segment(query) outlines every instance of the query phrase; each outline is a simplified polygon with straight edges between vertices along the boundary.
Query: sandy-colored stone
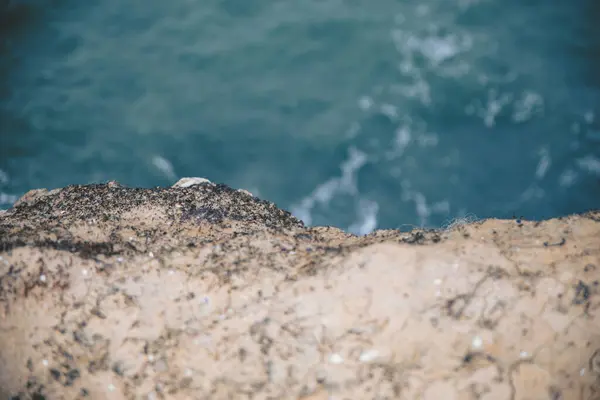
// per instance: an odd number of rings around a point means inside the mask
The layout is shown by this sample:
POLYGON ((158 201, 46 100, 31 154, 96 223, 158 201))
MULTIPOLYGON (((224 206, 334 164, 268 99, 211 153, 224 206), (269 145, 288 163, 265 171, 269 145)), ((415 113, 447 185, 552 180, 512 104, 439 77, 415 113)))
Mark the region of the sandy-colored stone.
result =
POLYGON ((197 185, 207 184, 212 185, 211 181, 205 178, 195 177, 184 177, 174 184, 173 187, 185 188, 190 187, 197 185))
POLYGON ((452 225, 444 231, 379 231, 361 238, 329 227, 307 228, 290 214, 244 192, 213 184, 151 189, 131 189, 112 182, 106 185, 72 186, 51 192, 35 192, 0 216, 0 397, 63 399, 435 399, 475 400, 600 399, 600 213, 595 212, 538 222, 493 219, 452 225))

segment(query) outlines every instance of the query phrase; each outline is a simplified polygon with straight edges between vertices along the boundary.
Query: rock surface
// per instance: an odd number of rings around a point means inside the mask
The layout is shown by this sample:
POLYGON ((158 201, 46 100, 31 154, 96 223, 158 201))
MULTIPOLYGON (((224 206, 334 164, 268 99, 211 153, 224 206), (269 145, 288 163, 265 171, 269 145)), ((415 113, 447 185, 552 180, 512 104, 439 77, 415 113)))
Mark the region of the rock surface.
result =
POLYGON ((418 399, 451 400, 600 399, 600 212, 593 212, 540 222, 490 219, 437 231, 379 231, 360 238, 333 228, 307 228, 290 214, 241 191, 200 180, 180 187, 148 189, 125 188, 114 182, 105 185, 71 186, 59 190, 30 192, 12 209, 0 214, 0 397, 18 399, 418 399))

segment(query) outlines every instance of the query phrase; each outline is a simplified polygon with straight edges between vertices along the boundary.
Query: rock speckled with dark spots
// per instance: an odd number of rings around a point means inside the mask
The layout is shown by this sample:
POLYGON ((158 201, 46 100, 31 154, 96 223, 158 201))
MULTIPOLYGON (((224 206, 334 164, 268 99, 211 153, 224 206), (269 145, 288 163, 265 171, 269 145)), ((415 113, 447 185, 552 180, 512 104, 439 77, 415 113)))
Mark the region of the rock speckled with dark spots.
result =
POLYGON ((124 187, 115 182, 102 185, 71 186, 50 191, 43 189, 28 192, 10 210, 0 213, 0 399, 216 399, 467 399, 600 399, 600 213, 596 211, 544 221, 506 220, 457 221, 444 230, 378 231, 360 238, 332 227, 306 227, 287 212, 244 191, 193 178, 181 183, 182 187, 144 189, 124 187))

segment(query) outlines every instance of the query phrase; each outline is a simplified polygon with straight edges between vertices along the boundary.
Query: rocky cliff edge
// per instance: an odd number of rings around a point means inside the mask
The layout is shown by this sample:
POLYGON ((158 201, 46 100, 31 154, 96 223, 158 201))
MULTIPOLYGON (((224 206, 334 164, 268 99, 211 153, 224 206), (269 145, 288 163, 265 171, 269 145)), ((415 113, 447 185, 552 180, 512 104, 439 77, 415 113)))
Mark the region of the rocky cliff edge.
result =
POLYGON ((361 238, 327 226, 308 228, 288 213, 243 191, 199 179, 187 179, 170 188, 142 189, 123 187, 116 183, 30 191, 11 209, 0 213, 0 397, 15 399, 414 399, 453 400, 600 399, 600 211, 539 222, 491 219, 465 224, 457 223, 442 231, 379 231, 361 238))

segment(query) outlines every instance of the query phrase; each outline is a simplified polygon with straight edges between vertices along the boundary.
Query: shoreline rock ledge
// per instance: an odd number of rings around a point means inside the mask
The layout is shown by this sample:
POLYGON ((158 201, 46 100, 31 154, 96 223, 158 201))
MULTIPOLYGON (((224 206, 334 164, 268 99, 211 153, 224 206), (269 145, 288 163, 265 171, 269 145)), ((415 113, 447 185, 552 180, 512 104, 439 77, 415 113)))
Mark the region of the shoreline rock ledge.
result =
POLYGON ((115 182, 28 192, 12 209, 0 213, 0 397, 4 399, 402 399, 451 400, 600 399, 600 211, 543 221, 489 220, 453 225, 446 230, 378 231, 361 238, 330 227, 306 227, 289 213, 250 194, 198 178, 169 188, 142 189, 124 187, 115 182))

